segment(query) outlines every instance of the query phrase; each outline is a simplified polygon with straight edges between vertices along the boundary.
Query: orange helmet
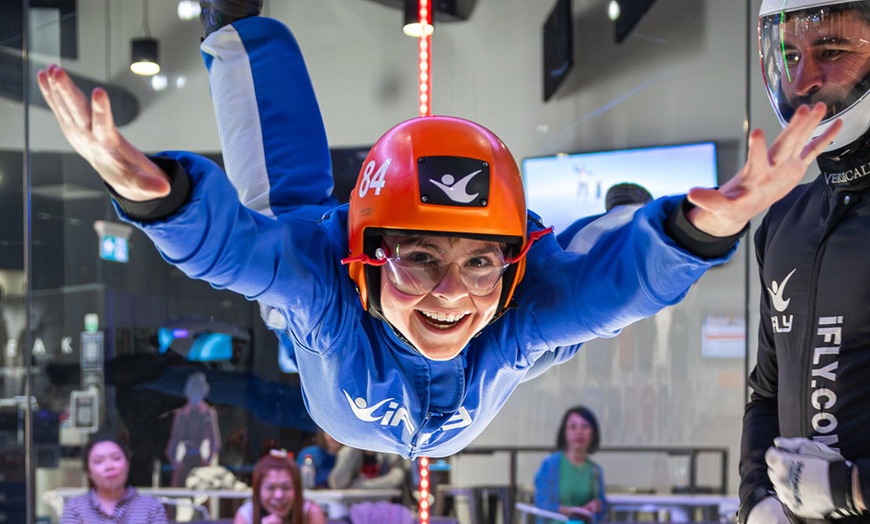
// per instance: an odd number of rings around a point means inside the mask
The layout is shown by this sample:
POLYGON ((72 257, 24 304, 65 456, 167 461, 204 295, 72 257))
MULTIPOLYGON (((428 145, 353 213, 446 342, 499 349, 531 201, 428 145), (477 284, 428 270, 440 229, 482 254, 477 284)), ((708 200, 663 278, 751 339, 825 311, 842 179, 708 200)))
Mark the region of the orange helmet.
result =
POLYGON ((401 123, 388 130, 373 146, 364 162, 349 203, 349 255, 345 262, 349 264, 350 277, 356 282, 364 309, 380 315, 379 292, 379 270, 367 264, 380 244, 385 231, 469 237, 501 242, 507 244, 507 256, 517 256, 505 274, 499 313, 509 304, 516 286, 523 276, 525 267, 524 253, 527 245, 527 213, 522 179, 515 160, 503 142, 489 130, 473 122, 455 117, 430 116, 415 118, 401 123))

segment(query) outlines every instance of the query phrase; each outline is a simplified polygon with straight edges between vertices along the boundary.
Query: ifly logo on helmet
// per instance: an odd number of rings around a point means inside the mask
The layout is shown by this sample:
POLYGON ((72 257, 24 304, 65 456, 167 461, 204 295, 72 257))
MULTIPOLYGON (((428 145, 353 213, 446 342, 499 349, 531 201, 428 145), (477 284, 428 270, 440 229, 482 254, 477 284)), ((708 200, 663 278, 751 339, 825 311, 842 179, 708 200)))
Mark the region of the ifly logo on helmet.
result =
POLYGON ((427 204, 469 207, 486 207, 489 198, 490 176, 490 167, 488 163, 478 159, 444 156, 434 156, 418 158, 418 179, 420 190, 420 201, 427 204))

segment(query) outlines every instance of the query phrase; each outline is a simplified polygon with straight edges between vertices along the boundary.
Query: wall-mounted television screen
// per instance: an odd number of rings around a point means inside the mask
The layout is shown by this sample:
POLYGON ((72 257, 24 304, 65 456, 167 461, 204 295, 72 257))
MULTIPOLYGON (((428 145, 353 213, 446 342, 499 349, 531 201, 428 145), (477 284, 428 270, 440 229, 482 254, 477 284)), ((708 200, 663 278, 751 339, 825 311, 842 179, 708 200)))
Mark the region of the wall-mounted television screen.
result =
POLYGON ((689 144, 524 158, 522 162, 522 170, 529 209, 539 214, 547 225, 553 225, 558 233, 579 218, 605 212, 605 195, 612 185, 627 182, 636 183, 646 188, 654 198, 668 195, 685 193, 693 187, 714 187, 718 185, 715 142, 702 142, 689 144))
POLYGON ((550 99, 567 76, 574 63, 573 34, 573 13, 571 0, 558 0, 548 15, 543 26, 543 98, 545 102, 550 99))

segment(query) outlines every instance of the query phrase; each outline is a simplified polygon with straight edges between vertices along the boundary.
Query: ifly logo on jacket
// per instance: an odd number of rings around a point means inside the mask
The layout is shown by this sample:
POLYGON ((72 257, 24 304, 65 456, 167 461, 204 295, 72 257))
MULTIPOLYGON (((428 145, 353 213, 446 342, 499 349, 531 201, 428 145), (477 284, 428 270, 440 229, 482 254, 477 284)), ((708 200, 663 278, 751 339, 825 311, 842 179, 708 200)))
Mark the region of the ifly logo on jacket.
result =
POLYGON ((786 333, 791 332, 793 325, 793 315, 786 315, 784 314, 789 305, 791 299, 785 297, 785 289, 790 279, 796 271, 794 268, 780 283, 774 280, 769 287, 767 287, 773 309, 782 315, 772 315, 771 320, 774 332, 779 333, 786 333))
MULTIPOLYGON (((416 431, 416 426, 412 420, 407 409, 396 402, 394 398, 389 398, 370 405, 363 397, 352 398, 348 391, 343 392, 354 415, 361 421, 377 423, 382 426, 396 427, 403 423, 410 436, 416 431)), ((439 428, 443 431, 455 430, 469 426, 472 422, 471 416, 463 406, 439 428)), ((424 440, 428 440, 429 435, 424 440)))
POLYGON ((356 417, 360 420, 368 422, 379 422, 379 425, 395 427, 404 422, 406 428, 411 435, 415 432, 415 426, 409 415, 408 410, 397 402, 392 398, 386 399, 369 406, 367 401, 360 396, 353 400, 347 391, 343 391, 351 409, 356 417))

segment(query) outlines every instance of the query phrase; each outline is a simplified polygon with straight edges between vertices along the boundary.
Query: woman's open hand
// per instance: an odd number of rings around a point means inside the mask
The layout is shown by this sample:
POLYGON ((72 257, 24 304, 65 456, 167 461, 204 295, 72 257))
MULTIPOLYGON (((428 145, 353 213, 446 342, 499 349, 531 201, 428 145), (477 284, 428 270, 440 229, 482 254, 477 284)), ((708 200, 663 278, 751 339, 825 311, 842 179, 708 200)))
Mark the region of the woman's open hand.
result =
POLYGON ((94 88, 90 101, 74 83, 68 74, 59 66, 52 65, 39 71, 37 77, 39 88, 48 105, 54 114, 66 139, 72 146, 120 196, 133 201, 145 201, 166 196, 170 189, 170 182, 167 175, 121 135, 114 124, 109 97, 103 88, 94 88))

